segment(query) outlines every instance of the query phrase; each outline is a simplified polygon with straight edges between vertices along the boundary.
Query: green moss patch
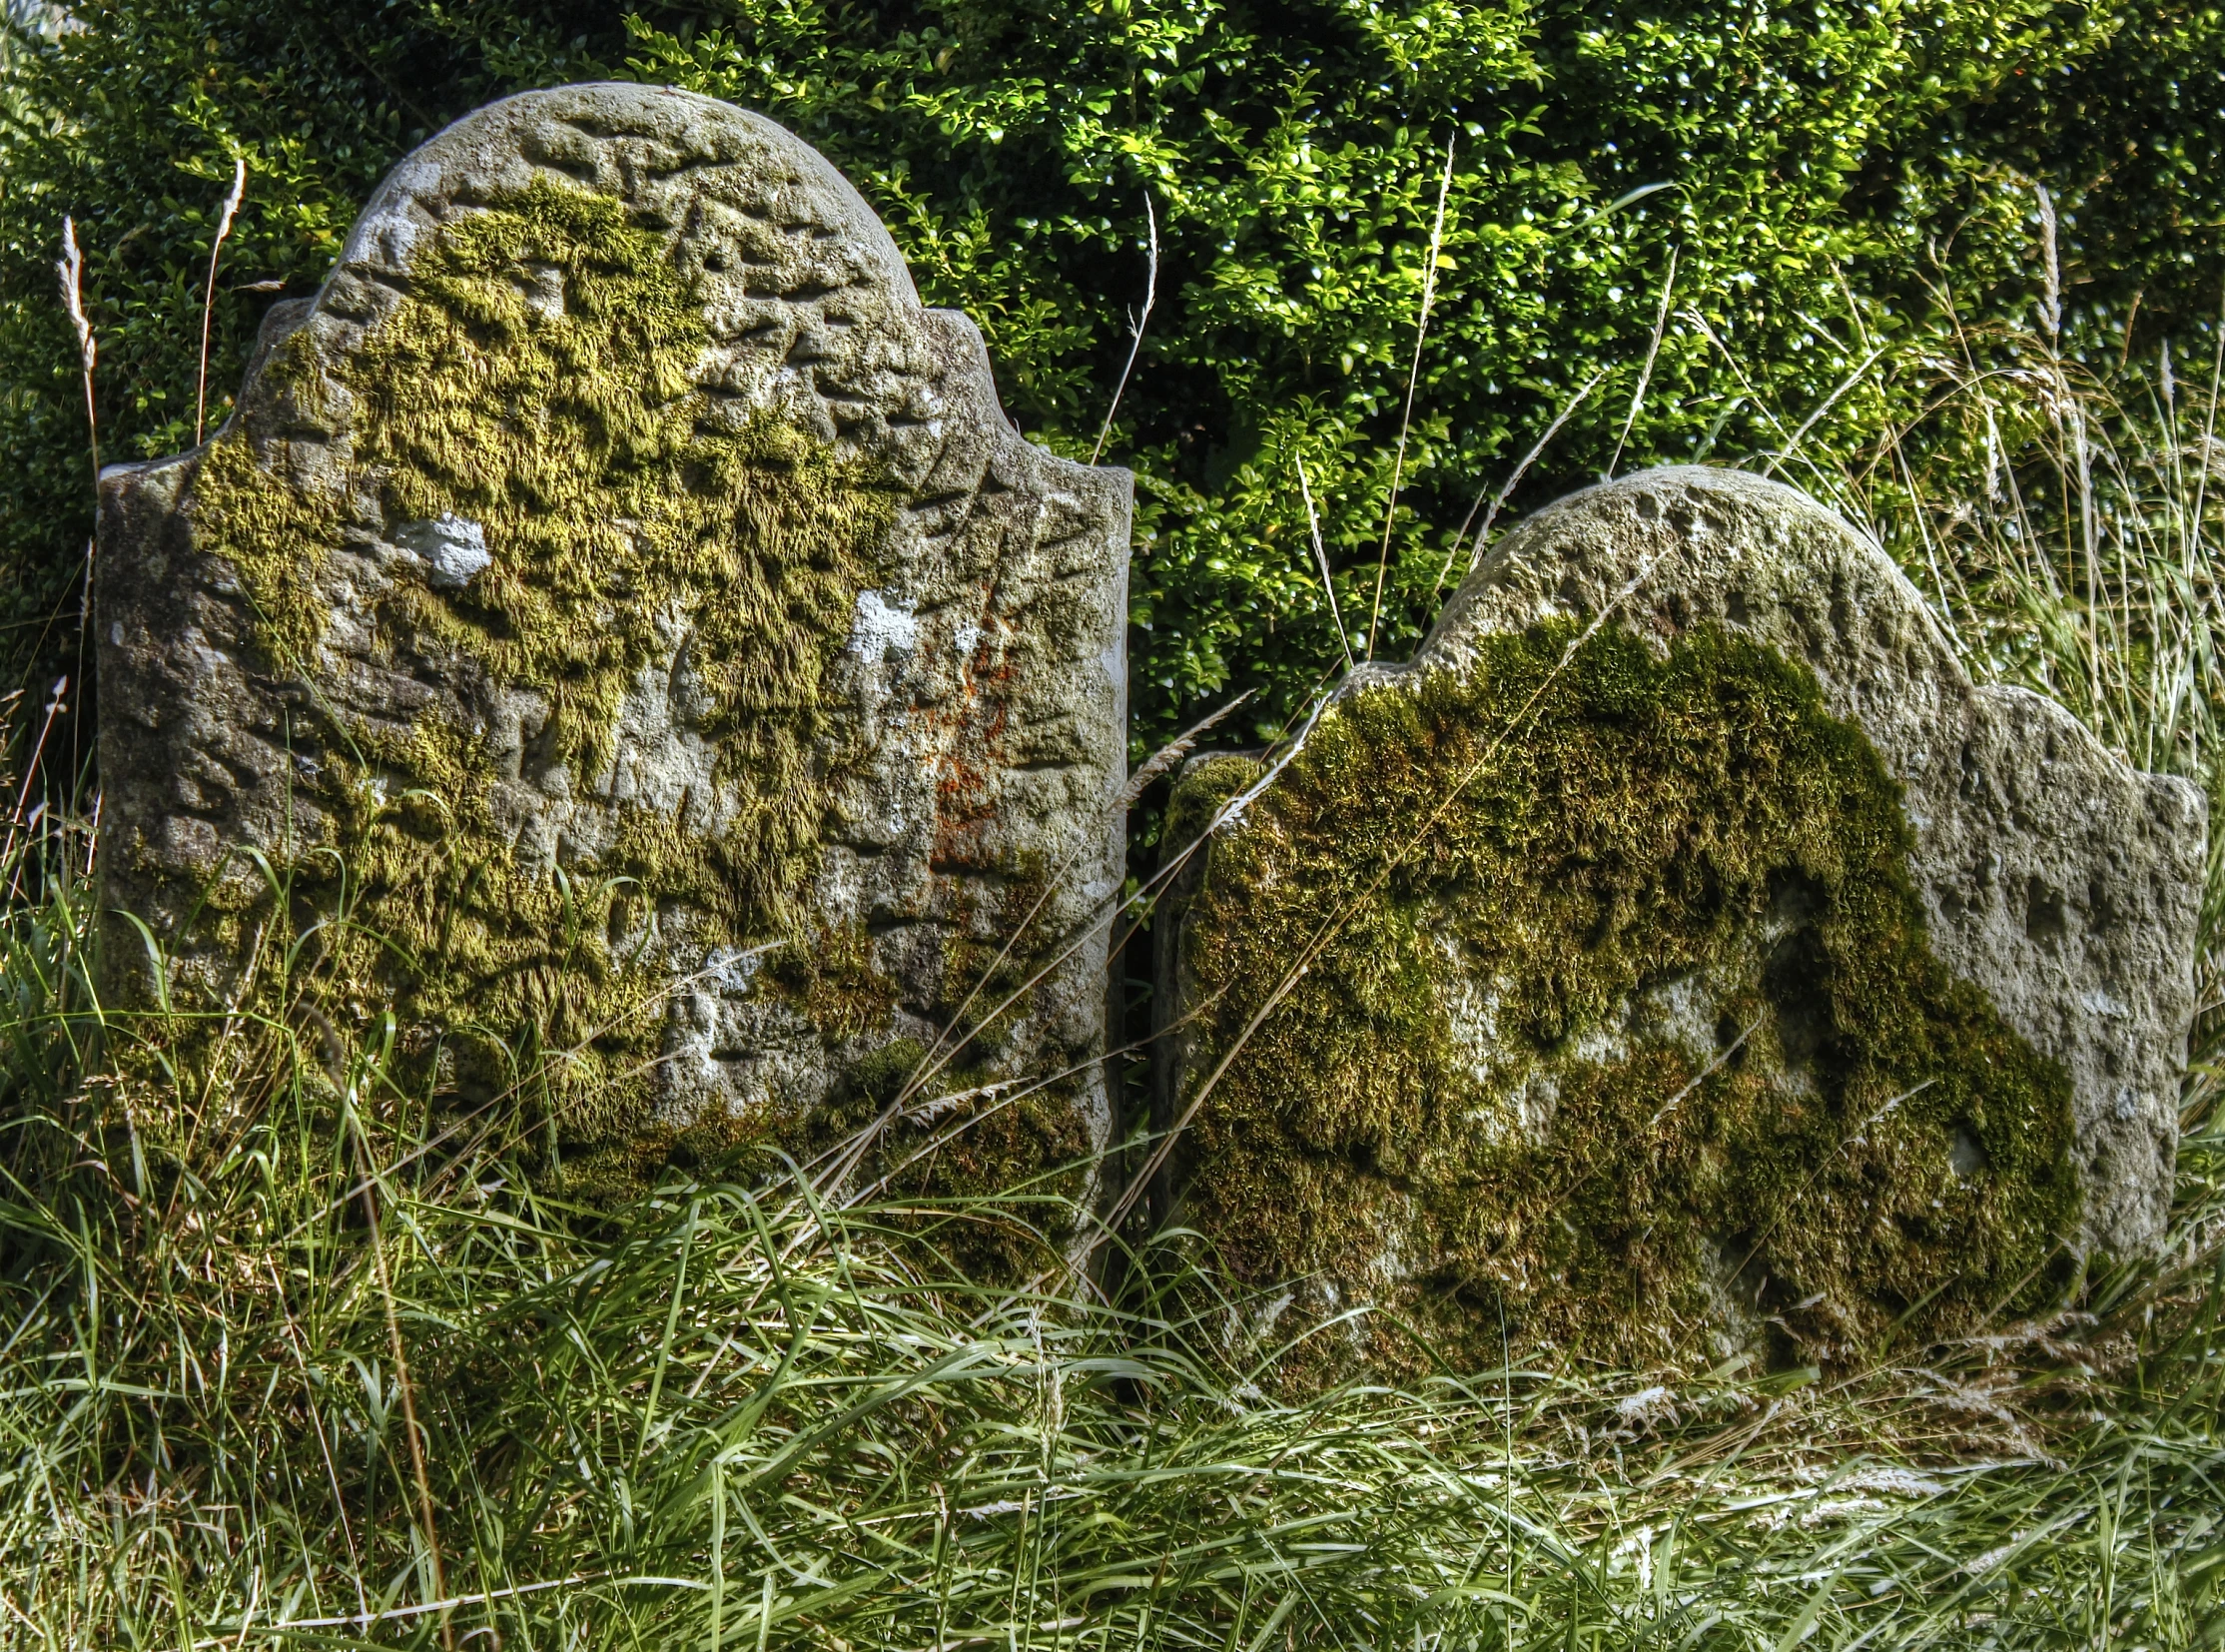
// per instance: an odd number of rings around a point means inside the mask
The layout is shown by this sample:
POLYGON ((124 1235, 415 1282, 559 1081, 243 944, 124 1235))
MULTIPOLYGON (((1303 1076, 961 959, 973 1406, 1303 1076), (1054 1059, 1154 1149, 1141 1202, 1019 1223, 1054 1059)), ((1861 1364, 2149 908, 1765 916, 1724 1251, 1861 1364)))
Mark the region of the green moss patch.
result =
MULTIPOLYGON (((1186 921, 1183 966, 1203 1015, 1193 1085, 1337 911, 1350 912, 1208 1101, 1188 1146, 1186 1210, 1240 1276, 1263 1287, 1296 1280, 1316 1307, 1381 1304, 1356 1332, 1312 1341, 1298 1366, 1321 1371, 1358 1356, 1394 1369, 1497 1364, 1502 1338, 1632 1364, 1758 1348, 1781 1358, 1844 1358, 1865 1348, 1950 1334, 2060 1295, 2077 1209, 2068 1076, 2006 1028, 1981 991, 1948 975, 1928 949, 1898 790, 1859 731, 1827 713, 1813 673, 1737 636, 1703 629, 1657 658, 1637 637, 1608 628, 1580 644, 1558 624, 1488 641, 1474 671, 1363 691, 1334 709, 1241 826, 1214 840, 1186 921)), ((1199 815, 1247 772, 1224 760, 1185 780, 1173 809, 1199 815)))
MULTIPOLYGON (((238 569, 273 674, 311 687, 295 736, 320 759, 301 787, 330 827, 326 841, 291 846, 306 910, 345 916, 321 940, 320 980, 336 1002, 397 1003, 405 1038, 448 1084, 496 1092, 516 1079, 518 1052, 572 1051, 553 1071, 566 1128, 592 1140, 633 1126, 648 1095, 667 971, 643 966, 641 936, 677 922, 697 952, 810 935, 805 907, 830 789, 857 760, 822 691, 860 591, 883 576, 895 485, 765 414, 735 421, 694 381, 708 335, 688 278, 660 235, 633 225, 617 200, 541 183, 428 236, 393 310, 346 360, 321 362, 305 329, 270 367, 300 404, 346 398, 348 442, 337 470, 295 472, 285 439, 260 447, 235 424, 205 454, 189 503, 197 544, 238 569), (351 500, 374 499, 386 534, 452 515, 480 525, 491 563, 458 590, 403 571, 371 616, 378 662, 530 690, 547 708, 527 744, 528 779, 562 769, 576 797, 606 784, 621 705, 638 672, 683 648, 703 705, 694 727, 715 749, 715 800, 681 820, 669 809, 618 808, 614 840, 535 862, 499 805, 490 732, 431 712, 388 722, 331 710, 328 595, 333 561, 359 527, 351 500)), ((807 968, 797 1013, 827 1012, 829 1040, 861 1035, 894 993, 840 947, 829 968, 807 968)))

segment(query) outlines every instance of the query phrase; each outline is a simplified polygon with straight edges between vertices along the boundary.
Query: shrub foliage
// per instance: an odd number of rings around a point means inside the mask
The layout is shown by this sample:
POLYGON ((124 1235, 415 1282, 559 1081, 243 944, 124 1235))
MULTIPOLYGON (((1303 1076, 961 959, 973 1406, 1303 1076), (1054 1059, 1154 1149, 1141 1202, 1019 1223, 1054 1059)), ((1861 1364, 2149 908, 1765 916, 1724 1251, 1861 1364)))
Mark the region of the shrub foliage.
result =
POLYGON ((1146 292, 1155 221, 1156 295, 1106 451, 1138 471, 1141 525, 1134 599, 1138 742, 1235 686, 1265 689, 1246 711, 1267 732, 1342 654, 1309 547, 1296 470, 1305 463, 1351 647, 1403 654, 1464 562, 1463 533, 1540 432, 1590 387, 1513 506, 1621 464, 1811 442, 1885 412, 1862 363, 1940 322, 1941 291, 1981 296, 2043 259, 2037 182, 2052 189, 2071 319, 2172 332, 2211 306, 2203 263, 2219 212, 2219 14, 2190 6, 1947 0, 1902 4, 1409 0, 1103 0, 1061 8, 996 1, 729 0, 628 9, 581 0, 90 0, 66 27, 12 42, 0 153, 0 547, 17 665, 69 655, 90 520, 78 361, 51 268, 65 212, 84 240, 106 454, 147 456, 191 441, 202 281, 235 156, 252 172, 218 285, 212 386, 233 386, 262 308, 321 280, 362 198, 391 161, 449 119, 507 90, 597 76, 671 81, 767 111, 828 152, 884 215, 930 301, 964 307, 988 334, 1006 397, 1030 434, 1077 455, 1096 447, 1146 292))

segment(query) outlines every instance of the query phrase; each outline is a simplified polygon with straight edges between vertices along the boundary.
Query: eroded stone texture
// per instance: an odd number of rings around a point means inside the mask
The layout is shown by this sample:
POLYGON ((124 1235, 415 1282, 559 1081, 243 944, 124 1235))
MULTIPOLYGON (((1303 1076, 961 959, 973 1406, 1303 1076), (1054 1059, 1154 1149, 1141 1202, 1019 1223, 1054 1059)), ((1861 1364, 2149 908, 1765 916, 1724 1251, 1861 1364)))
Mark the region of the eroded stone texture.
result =
MULTIPOLYGON (((978 1018, 1096 913, 1120 879, 1127 474, 1063 461, 1022 441, 1000 411, 980 335, 962 315, 922 308, 896 247, 857 193, 812 149, 759 115, 673 90, 597 84, 517 96, 461 120, 401 163, 372 199, 316 299, 274 309, 234 419, 200 450, 105 475, 98 600, 107 905, 144 918, 169 956, 173 991, 232 996, 269 929, 326 924, 310 954, 329 1004, 398 1004, 401 1051, 463 1097, 500 1091, 510 1051, 569 1050, 566 1107, 583 1142, 712 1125, 743 1135, 843 1098, 846 1075, 871 1053, 933 1042, 1041 896, 1034 924, 969 1017, 978 1018), (294 880, 294 912, 279 915, 248 849, 294 880)), ((1049 1160, 1103 1144, 1101 933, 961 1052, 965 1075, 1078 1070, 1065 1088, 1006 1114, 1004 1145, 1049 1160)), ((155 966, 122 919, 107 936, 112 992, 149 1003, 155 966)))
MULTIPOLYGON (((2170 1194, 2206 833, 2204 801, 2185 781, 2136 773, 2054 703, 2019 689, 1973 686, 1921 599, 1880 550, 1795 489, 1737 472, 1672 467, 1581 492, 1524 522, 1461 588, 1410 667, 1362 669, 1295 759, 1187 877, 1168 987, 1194 1016, 1173 1083, 1189 1095, 1273 990, 1285 995, 1196 1118, 1183 1208, 1257 1283, 1296 1277, 1311 1306, 1383 1305, 1329 1344, 1380 1362, 1419 1364, 1410 1328, 1452 1352, 1495 1357, 1500 1325, 1628 1360, 1763 1347, 1831 1358, 2056 1301, 2091 1253, 2135 1253, 2160 1236, 2170 1194)), ((1175 808, 1197 819, 1256 775, 1256 764, 1221 758, 1185 778, 1175 808)))
POLYGON ((1916 844, 1910 864, 1935 951, 1953 973, 1981 987, 2010 1026, 2072 1075, 2085 1242, 2120 1253, 2137 1252, 2161 1236, 2171 1193, 2180 1088, 2194 1006, 2194 942, 2207 845, 2207 805, 2189 781, 2135 771, 2053 701, 2017 686, 1973 685, 1923 598, 1879 549, 1795 489, 1738 471, 1673 466, 1572 496, 1514 532, 1454 598, 1414 665, 1458 666, 1481 636, 1556 615, 1592 617, 1637 579, 1615 612, 1659 639, 1714 621, 1758 639, 1815 670, 1829 709, 1862 729, 1902 789, 1916 844))

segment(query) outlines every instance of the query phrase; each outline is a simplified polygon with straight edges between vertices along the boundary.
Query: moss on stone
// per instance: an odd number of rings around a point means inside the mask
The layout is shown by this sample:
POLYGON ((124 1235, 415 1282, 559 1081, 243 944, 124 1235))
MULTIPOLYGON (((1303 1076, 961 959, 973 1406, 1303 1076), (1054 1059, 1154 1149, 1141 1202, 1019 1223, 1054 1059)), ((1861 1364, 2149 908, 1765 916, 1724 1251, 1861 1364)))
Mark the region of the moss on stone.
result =
MULTIPOLYGON (((1303 979, 1252 1039, 1194 1126, 1187 1211, 1241 1276, 1263 1286, 1303 1278, 1318 1307, 1381 1302, 1354 1342, 1314 1341, 1303 1362, 1317 1374, 1359 1355, 1390 1369, 1496 1363, 1503 1316, 1517 1342, 1638 1364, 1743 1342, 1788 1357, 1841 1357, 1889 1340, 1943 1336, 2060 1294, 2075 1218, 2069 1078, 2006 1027, 1978 989, 1950 977, 1928 950, 1898 790, 1859 731, 1828 714, 1812 673, 1740 637, 1701 629, 1657 656, 1635 636, 1609 628, 1582 643, 1546 686, 1572 635, 1558 624, 1489 640, 1473 672, 1363 690, 1333 710, 1241 827, 1213 841, 1183 935, 1190 1001, 1207 1004, 1200 1048, 1224 1051, 1332 911, 1357 903, 1303 979)), ((1225 761, 1185 779, 1169 811, 1199 817, 1243 781, 1225 761)))
MULTIPOLYGON (((668 971, 641 965, 639 936, 670 918, 696 950, 813 938, 806 908, 830 787, 860 758, 822 694, 859 593, 882 575, 896 492, 889 478, 762 413, 736 419, 694 381, 708 337, 699 303, 659 234, 633 225, 617 200, 543 182, 455 219, 422 243, 396 305, 345 359, 318 362, 308 329, 292 335, 269 370, 294 398, 345 397, 347 437, 324 467, 297 468, 287 439, 261 446, 236 422, 204 454, 189 504, 197 543, 236 568, 273 672, 311 687, 299 734, 321 762, 301 783, 328 840, 291 846, 309 905, 346 915, 325 940, 321 976, 338 998, 392 999, 444 1085, 495 1092, 513 1080, 520 1048, 575 1052, 555 1073, 567 1133, 611 1140, 641 1126, 668 971), (394 576, 371 619, 373 660, 405 674, 421 660, 452 682, 482 678, 539 697, 546 722, 528 735, 526 785, 562 770, 574 797, 608 788, 622 703, 643 669, 680 655, 699 690, 695 731, 715 747, 714 797, 654 809, 618 804, 608 845, 560 844, 551 864, 517 841, 489 731, 432 711, 386 720, 340 709, 328 636, 334 560, 348 548, 382 558, 394 576), (461 589, 437 590, 381 541, 450 514, 480 525, 492 562, 461 589)), ((848 971, 829 1038, 856 1037, 889 999, 848 971)))
POLYGON ((1169 799, 1162 829, 1162 842, 1180 848, 1192 844, 1207 828, 1220 807, 1256 781, 1264 768, 1260 762, 1239 754, 1212 754, 1192 761, 1182 771, 1180 780, 1169 799))

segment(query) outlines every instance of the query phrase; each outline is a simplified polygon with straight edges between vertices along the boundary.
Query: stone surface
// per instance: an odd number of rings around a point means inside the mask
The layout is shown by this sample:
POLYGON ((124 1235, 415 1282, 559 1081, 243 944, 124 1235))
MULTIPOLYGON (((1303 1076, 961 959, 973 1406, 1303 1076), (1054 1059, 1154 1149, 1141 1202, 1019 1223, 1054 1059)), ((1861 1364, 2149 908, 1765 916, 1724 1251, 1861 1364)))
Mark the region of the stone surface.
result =
POLYGON ((2161 1237, 2171 1193, 2180 1089, 2194 1007, 2194 946, 2207 843, 2206 803, 2189 781, 2136 772, 2053 701, 2018 687, 1973 684, 1927 604, 1879 549, 1795 489, 1740 472, 1675 466, 1573 496, 1511 535, 1456 595, 1414 665, 1457 667, 1480 636, 1562 613, 1591 618, 1634 578, 1640 582, 1617 612, 1648 634, 1663 638, 1711 620, 1755 637, 1815 670, 1830 711, 1861 728, 1901 786, 1916 845, 1910 866, 1936 952, 1953 973, 1980 986, 2015 1031, 2071 1072, 2086 1243, 2134 1253, 2161 1237))
MULTIPOLYGON (((2059 1300, 2093 1252, 2136 1253, 2160 1238, 2170 1196, 2206 835, 2204 801, 2189 783, 2135 772, 2053 702, 2020 689, 1973 685, 1921 598, 1877 547, 1795 489, 1734 471, 1669 467, 1575 494, 1522 523, 1463 585, 1409 667, 1362 667, 1293 763, 1186 875, 1161 973, 1195 1024, 1170 1063, 1162 1114, 1176 1114, 1278 983, 1286 996, 1202 1107, 1184 1167, 1184 1209, 1256 1282, 1305 1275, 1297 1293, 1324 1309, 1372 1299, 1442 1344, 1493 1352, 1501 1323, 1630 1359, 1749 1348, 1824 1358, 2059 1300)), ((1195 764, 1176 801, 1194 822, 1254 777, 1255 762, 1195 764)), ((1380 1328, 1347 1330, 1346 1355, 1412 1362, 1380 1328)))
MULTIPOLYGON (((273 308, 234 418, 202 449, 105 475, 98 590, 107 904, 145 920, 167 955, 171 991, 232 996, 273 931, 325 926, 308 953, 312 988, 337 1015, 397 1003, 397 1049, 462 1098, 501 1090, 507 1049, 568 1049, 565 1119, 582 1146, 704 1128, 744 1137, 842 1098, 867 1057, 934 1043, 1040 897, 1035 922, 966 1015, 969 1028, 1099 912, 1120 881, 1128 478, 1031 447, 1001 413, 981 337, 962 315, 922 308, 896 247, 858 194, 812 149, 759 115, 674 90, 596 84, 520 95, 462 119, 399 164, 369 205, 316 298, 273 308), (261 864, 291 879, 291 910, 277 912, 261 864)), ((1011 1152, 1053 1159, 1102 1145, 1103 932, 962 1047, 954 1073, 1080 1072, 998 1125, 1011 1152)), ((111 992, 145 1004, 157 985, 147 948, 121 917, 107 935, 111 992)))

